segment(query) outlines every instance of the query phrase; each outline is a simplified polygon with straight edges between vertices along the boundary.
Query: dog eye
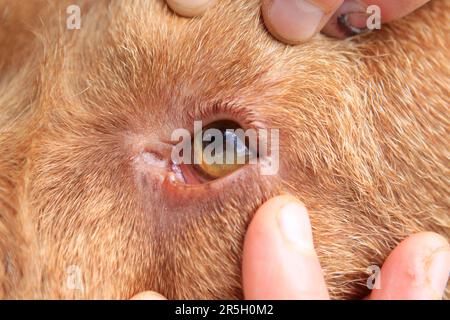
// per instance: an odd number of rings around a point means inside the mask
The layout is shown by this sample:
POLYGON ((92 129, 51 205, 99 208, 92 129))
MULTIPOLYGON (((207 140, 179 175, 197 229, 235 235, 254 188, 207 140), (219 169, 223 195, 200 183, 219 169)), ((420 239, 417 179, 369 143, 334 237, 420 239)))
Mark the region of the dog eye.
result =
POLYGON ((236 122, 225 120, 227 121, 217 121, 203 128, 202 132, 196 134, 194 138, 194 160, 193 168, 204 180, 214 180, 225 176, 237 170, 256 157, 256 146, 249 146, 251 140, 245 134, 244 130, 236 122))

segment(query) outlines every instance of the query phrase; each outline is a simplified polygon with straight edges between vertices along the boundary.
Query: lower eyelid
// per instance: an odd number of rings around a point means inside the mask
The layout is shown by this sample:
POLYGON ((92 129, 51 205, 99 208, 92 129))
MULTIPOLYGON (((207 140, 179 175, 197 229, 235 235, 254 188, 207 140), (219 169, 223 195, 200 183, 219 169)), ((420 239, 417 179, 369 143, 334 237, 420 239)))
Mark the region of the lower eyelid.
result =
POLYGON ((230 182, 238 179, 247 182, 255 180, 258 175, 259 170, 256 165, 243 170, 238 170, 222 178, 216 180, 208 181, 204 183, 190 184, 181 183, 177 181, 166 180, 163 186, 166 191, 177 200, 185 200, 190 201, 207 196, 208 197, 213 197, 217 191, 217 193, 223 193, 226 186, 230 186, 230 182), (246 179, 247 174, 254 177, 251 179, 246 179))
POLYGON ((181 164, 180 166, 180 170, 185 180, 187 185, 196 185, 203 184, 204 182, 201 178, 197 177, 193 172, 193 164, 189 165, 185 164, 181 164))

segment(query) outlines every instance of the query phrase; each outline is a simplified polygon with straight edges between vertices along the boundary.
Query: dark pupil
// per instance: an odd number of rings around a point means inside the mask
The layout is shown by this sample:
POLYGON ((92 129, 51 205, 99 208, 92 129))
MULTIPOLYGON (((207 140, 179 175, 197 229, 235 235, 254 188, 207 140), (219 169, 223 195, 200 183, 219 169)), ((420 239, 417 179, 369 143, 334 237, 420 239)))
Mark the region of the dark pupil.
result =
MULTIPOLYGON (((236 123, 232 121, 219 121, 221 122, 216 122, 204 128, 203 131, 213 128, 221 131, 222 135, 223 151, 224 151, 223 156, 225 160, 227 150, 235 149, 234 150, 235 159, 240 151, 242 153, 242 149, 245 145, 245 142, 241 142, 237 135, 235 134, 235 130, 242 128, 236 123)), ((202 142, 203 149, 209 145, 215 142, 215 135, 209 137, 202 142)), ((215 148, 210 155, 215 156, 215 148)), ((204 137, 206 138, 206 133, 204 137)))

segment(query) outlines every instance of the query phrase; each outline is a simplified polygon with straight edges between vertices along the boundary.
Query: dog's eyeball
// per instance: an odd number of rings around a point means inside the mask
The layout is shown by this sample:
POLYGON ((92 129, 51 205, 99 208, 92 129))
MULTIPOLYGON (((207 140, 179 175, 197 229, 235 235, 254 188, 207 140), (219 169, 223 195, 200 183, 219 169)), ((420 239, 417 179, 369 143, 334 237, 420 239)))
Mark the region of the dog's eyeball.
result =
POLYGON ((196 134, 194 138, 194 160, 194 171, 206 180, 214 180, 225 176, 237 170, 249 162, 250 159, 254 159, 257 155, 249 145, 248 138, 245 134, 244 130, 235 122, 227 120, 213 122, 202 129, 202 132, 196 134))

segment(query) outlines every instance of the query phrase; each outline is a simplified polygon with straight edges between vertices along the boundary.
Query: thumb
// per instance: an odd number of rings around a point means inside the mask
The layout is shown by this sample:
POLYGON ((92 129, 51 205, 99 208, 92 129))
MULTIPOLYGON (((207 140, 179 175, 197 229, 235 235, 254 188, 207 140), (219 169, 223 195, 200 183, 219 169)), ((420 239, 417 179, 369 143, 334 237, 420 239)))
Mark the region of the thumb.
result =
POLYGON ((246 299, 328 299, 329 297, 322 271, 314 248, 311 228, 307 211, 304 205, 291 196, 279 196, 268 201, 257 211, 248 229, 244 243, 243 262, 243 281, 244 295, 246 299))

